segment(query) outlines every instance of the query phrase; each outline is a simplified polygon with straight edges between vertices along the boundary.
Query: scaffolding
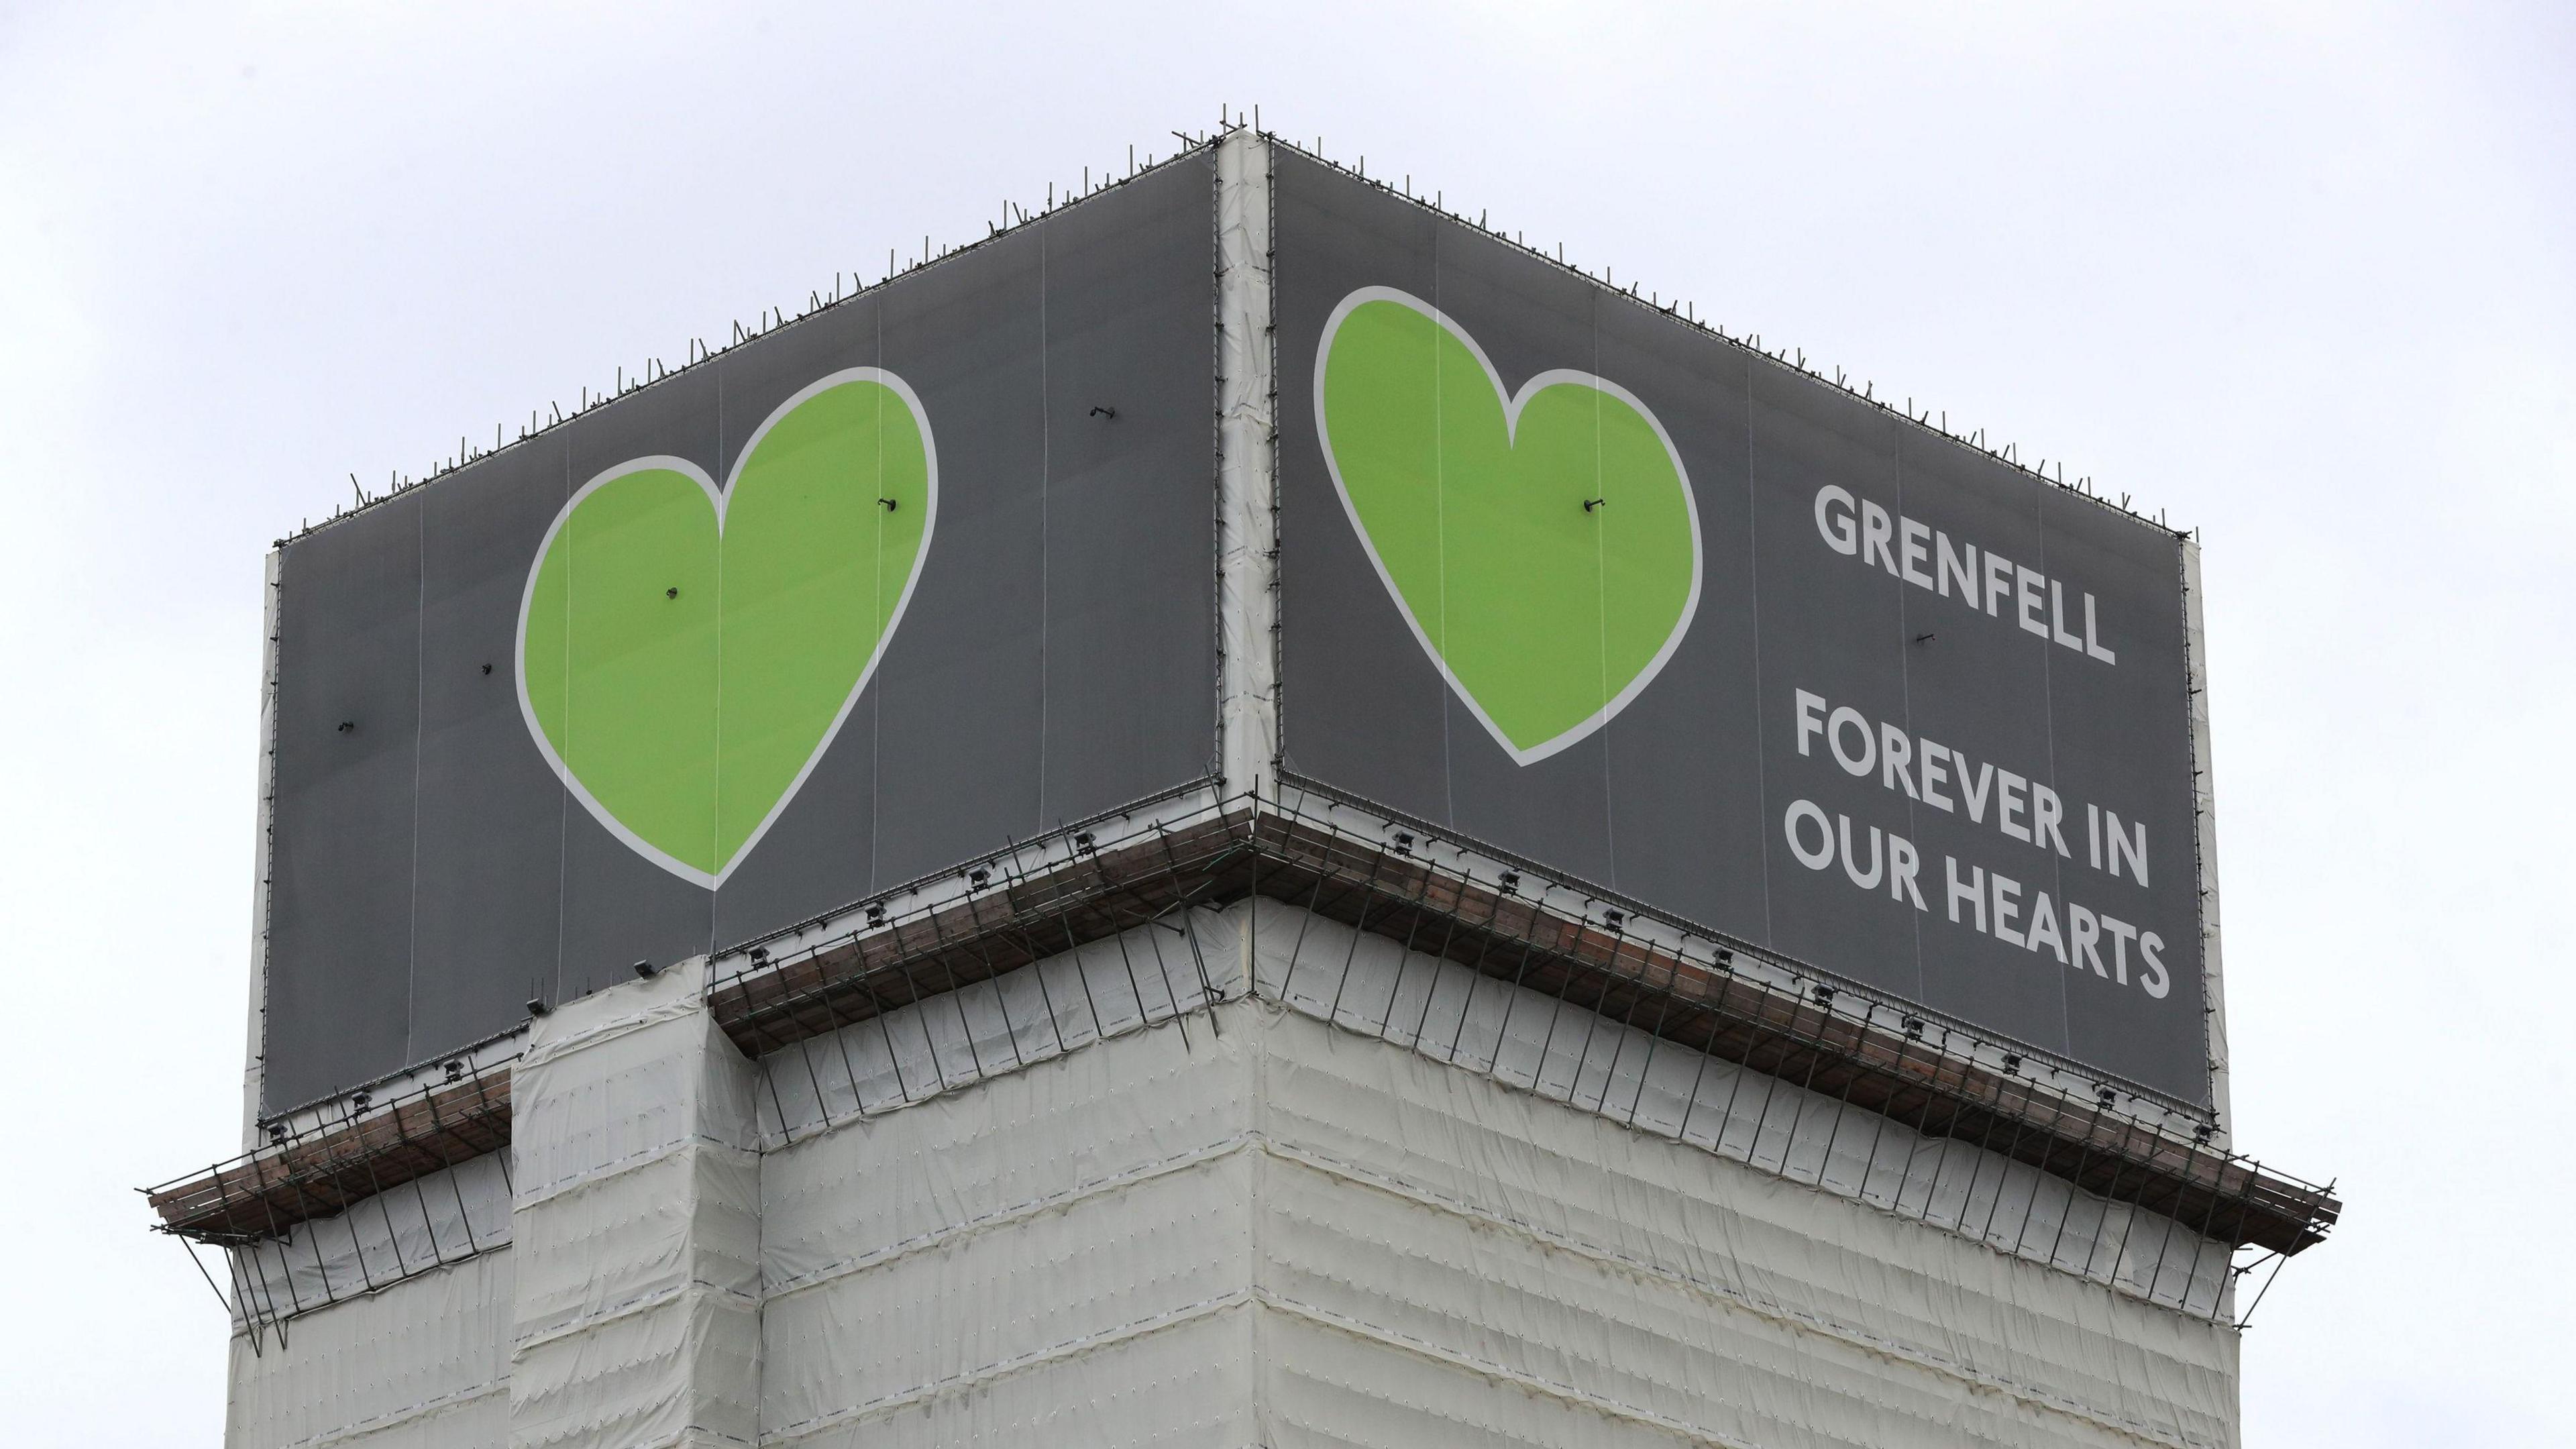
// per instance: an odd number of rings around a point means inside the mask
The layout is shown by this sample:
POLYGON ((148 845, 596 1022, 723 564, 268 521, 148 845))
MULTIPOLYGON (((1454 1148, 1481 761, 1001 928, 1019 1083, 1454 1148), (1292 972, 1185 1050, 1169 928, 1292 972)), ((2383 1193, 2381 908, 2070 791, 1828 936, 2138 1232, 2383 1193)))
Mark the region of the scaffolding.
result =
MULTIPOLYGON (((2286 1258, 2324 1239, 2341 1213, 2333 1194, 2216 1146, 2209 1114, 1740 940, 1731 939, 1312 782, 1288 781, 1268 795, 1223 797, 1207 782, 1159 795, 717 953, 707 978, 712 1019, 747 1056, 776 1070, 801 1044, 935 1005, 966 1020, 965 996, 989 986, 975 1010, 1000 1014, 999 1061, 978 1059, 975 1030, 951 1034, 953 1068, 925 1035, 932 1071, 857 1110, 884 1110, 1138 1027, 1186 1020, 1257 989, 1251 977, 1203 952, 1194 913, 1265 898, 1518 992, 1534 993, 1654 1042, 1668 1042, 1906 1129, 1915 1138, 1968 1145, 2071 1188, 2051 1219, 2026 1193, 2016 1231, 1997 1226, 2000 1186, 1924 1186, 1900 1169, 1893 1196, 1868 1191, 1879 1164, 1875 1139, 1857 1197, 2083 1273, 2120 1275, 2140 1213, 2191 1239, 2286 1258), (1106 1007, 1078 967, 1072 990, 1052 994, 1038 965, 1126 938, 1143 927, 1170 932, 1182 981, 1159 946, 1147 971, 1121 958, 1130 1002, 1106 1007), (2133 1209, 2114 1246, 2109 1208, 2098 1208, 2076 1258, 2030 1235, 2066 1237, 2076 1195, 2133 1209), (1004 978, 1021 981, 1039 1022, 1014 1022, 1004 978)), ((237 1313, 276 1324, 316 1305, 267 1269, 300 1228, 509 1144, 509 1070, 458 1063, 447 1080, 371 1108, 355 1102, 340 1122, 148 1192, 164 1232, 231 1250, 237 1313)), ((1421 1022, 1392 1021, 1400 990, 1373 1009, 1342 1001, 1338 982, 1326 1015, 1338 1025, 1427 1049, 1421 1022)), ((2164 1293, 2166 1247, 2151 1247, 2148 1296, 2211 1318, 2227 1312, 2229 1273, 2164 1293)), ((1791 1177, 1788 1146, 1764 1163, 1762 1118, 1737 1157, 1791 1177)), ((1502 1075, 1500 1037, 1481 1061, 1453 1040, 1438 1054, 1502 1075)), ((1287 999, 1303 966, 1293 952, 1276 994, 1287 999)), ((1605 1080, 1596 1110, 1618 1115, 1605 1080)))
POLYGON ((2213 1241, 2290 1256, 2324 1239, 2341 1211, 2331 1193, 2215 1147, 2207 1114, 1750 944, 1658 916, 1652 909, 1442 833, 1326 786, 1290 780, 1271 796, 1213 800, 1190 812, 1131 810, 1117 833, 1101 821, 1012 849, 723 955, 711 979, 715 1020, 753 1058, 1199 908, 1263 896, 1528 990, 1899 1123, 1926 1138, 1972 1143, 2107 1201, 2145 1210, 2213 1241))
POLYGON ((461 1057, 447 1062, 442 1079, 379 1102, 362 1090, 341 1101, 339 1116, 299 1133, 284 1119, 272 1125, 270 1145, 144 1192, 162 1233, 226 1250, 231 1293, 217 1289, 258 1347, 267 1328, 283 1337, 287 1321, 305 1312, 477 1254, 506 1223, 506 1197, 498 1208, 502 1223, 480 1222, 472 1199, 450 1180, 442 1201, 432 1203, 428 1179, 448 1169, 491 1156, 507 1182, 512 1073, 507 1063, 487 1068, 461 1057), (349 1229, 343 1251, 326 1248, 320 1225, 338 1220, 349 1229), (362 1211, 377 1221, 354 1221, 362 1211))

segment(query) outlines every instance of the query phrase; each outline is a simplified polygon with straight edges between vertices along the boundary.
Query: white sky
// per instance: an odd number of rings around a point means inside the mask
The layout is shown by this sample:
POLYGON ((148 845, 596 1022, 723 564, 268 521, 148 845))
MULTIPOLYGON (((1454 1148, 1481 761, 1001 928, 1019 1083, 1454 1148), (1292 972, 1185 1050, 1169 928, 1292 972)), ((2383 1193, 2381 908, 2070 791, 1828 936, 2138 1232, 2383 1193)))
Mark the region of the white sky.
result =
POLYGON ((641 363, 934 238, 972 240, 1000 210, 1257 101, 1265 121, 1654 289, 1938 409, 2204 531, 2239 1144, 2290 1172, 2342 1181, 2347 1226, 2286 1272, 2244 1340, 2247 1441, 2261 1446, 2576 1443, 2569 1373, 2570 1046, 2570 666, 2576 629, 2576 10, 2562 5, 1862 6, 934 5, 900 15, 867 6, 0 4, 0 509, 27 548, 0 583, 0 920, 9 947, 0 1028, 0 1397, 14 1442, 214 1444, 221 1434, 223 1322, 212 1295, 132 1193, 235 1145, 248 929, 261 555, 272 538, 492 427, 641 363))

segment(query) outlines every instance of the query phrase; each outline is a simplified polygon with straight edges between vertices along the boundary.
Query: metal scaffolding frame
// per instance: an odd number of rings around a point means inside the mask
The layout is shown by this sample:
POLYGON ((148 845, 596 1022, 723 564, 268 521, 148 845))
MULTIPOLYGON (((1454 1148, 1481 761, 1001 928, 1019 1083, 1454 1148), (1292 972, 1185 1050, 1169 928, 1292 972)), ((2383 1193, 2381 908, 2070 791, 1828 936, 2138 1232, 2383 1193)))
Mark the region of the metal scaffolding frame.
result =
MULTIPOLYGON (((1262 895, 1463 967, 1901 1124, 1926 1138, 1964 1142, 2028 1166, 2098 1199, 2148 1211, 2205 1239, 2292 1255, 2323 1239, 2341 1212, 2331 1193, 2210 1145, 2205 1114, 1758 947, 1661 918, 1645 908, 1308 782, 1292 782, 1271 797, 1219 800, 1177 815, 1165 811, 1113 835, 1106 823, 1057 833, 721 956, 712 975, 711 1005, 720 1027, 754 1058, 1185 912, 1262 895)), ((1930 1202, 1886 1204, 1910 1217, 1930 1212, 1930 1202)))
POLYGON ((248 1328, 255 1352, 270 1328, 284 1341, 287 1320, 308 1311, 477 1254, 483 1237, 461 1192, 453 1192, 464 1241, 455 1246, 440 1241, 424 1180, 449 1167, 497 1152, 506 1182, 511 1131, 511 1068, 506 1064, 487 1069, 462 1058, 449 1062, 445 1079, 379 1102, 359 1091, 340 1103, 340 1116, 298 1135, 281 1122, 271 1145, 143 1192, 165 1234, 228 1250, 231 1310, 248 1328), (359 1281, 336 1283, 315 1223, 364 1210, 369 1204, 380 1217, 395 1263, 390 1276, 373 1269, 364 1251, 349 1255, 359 1281), (409 1188, 428 1231, 430 1261, 413 1264, 401 1254, 390 1195, 409 1188), (317 1296, 298 1289, 290 1258, 300 1234, 320 1289, 317 1296))
MULTIPOLYGON (((1902 1163, 1883 1190, 1877 1138, 1853 1197, 2082 1274, 2120 1276, 2139 1221, 2162 1220, 2145 1295, 2207 1317, 2224 1313, 2231 1273, 2163 1290, 2167 1249, 2175 1235, 2288 1257, 2324 1239, 2341 1212, 2332 1193, 2211 1145, 2206 1114, 1753 945, 1722 936, 1311 782, 1290 781, 1270 795, 1220 798, 1208 782, 1177 789, 716 954, 707 993, 715 1024, 775 1082, 789 1049, 916 1007, 957 1013, 953 1069, 926 1036, 934 1073, 858 1110, 894 1107, 1137 1027, 1176 1023, 1256 988, 1231 966, 1212 972, 1191 913, 1264 897, 1502 985, 1537 994, 1655 1043, 1669 1042, 1909 1131, 1912 1138, 1972 1145, 1971 1161, 2017 1163, 2069 1188, 2051 1223, 2034 1192, 2022 1197, 2018 1225, 1997 1222, 2005 1197, 1994 1183, 1920 1183, 1902 1163), (1156 925, 1175 933, 1187 982, 1156 951, 1157 992, 1120 944, 1129 1003, 1106 1009, 1086 976, 1064 993, 1031 975, 1042 1023, 1016 1023, 1005 995, 991 991, 1011 1060, 986 1061, 966 1020, 965 996, 1026 968, 1156 925), (2075 1260, 2059 1254, 2078 1212, 2094 1213, 2075 1260), (2112 1204, 2131 1209, 2112 1243, 2112 1204)), ((509 1070, 456 1064, 449 1079, 147 1193, 165 1232, 232 1251, 236 1310, 257 1328, 318 1306, 266 1279, 254 1244, 292 1244, 297 1230, 509 1143, 509 1070)), ((1749 1142, 1703 1146, 1802 1182, 1786 1142, 1766 1153, 1767 1104, 1749 1142)), ((1422 1027, 1345 1011, 1338 986, 1325 1014, 1340 1026, 1419 1045, 1422 1027)), ((1504 1072, 1500 1037, 1488 1054, 1453 1040, 1445 1057, 1533 1091, 1504 1072)), ((1634 1123, 1639 1104, 1611 1102, 1606 1076, 1598 1100, 1575 1105, 1634 1123)), ((1292 950, 1282 997, 1304 967, 1292 950)))

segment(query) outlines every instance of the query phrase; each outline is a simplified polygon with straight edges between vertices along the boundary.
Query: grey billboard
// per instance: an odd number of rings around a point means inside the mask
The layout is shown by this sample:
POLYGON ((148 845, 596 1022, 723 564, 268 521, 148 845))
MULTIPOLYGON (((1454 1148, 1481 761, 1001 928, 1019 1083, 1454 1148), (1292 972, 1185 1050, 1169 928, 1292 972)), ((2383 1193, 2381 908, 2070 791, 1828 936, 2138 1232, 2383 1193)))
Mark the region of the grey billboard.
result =
MULTIPOLYGON (((1218 185, 1203 151, 811 315, 280 546, 261 1096, 272 1113, 459 1048, 629 972, 757 937, 1218 771, 1218 185)), ((2209 1101, 2182 541, 1463 224, 1288 150, 1272 147, 1281 773, 1358 797, 1648 906, 2197 1105, 2209 1101)))
POLYGON ((1629 898, 2198 1105, 2209 1101, 2182 540, 1416 204, 1283 149, 1275 168, 1283 769, 1533 860, 1629 898))
POLYGON ((271 1113, 463 1046, 524 1019, 527 1000, 577 996, 626 974, 784 927, 984 852, 1208 774, 1213 760, 1211 168, 1201 153, 816 313, 281 546, 277 582, 262 1098, 271 1113))

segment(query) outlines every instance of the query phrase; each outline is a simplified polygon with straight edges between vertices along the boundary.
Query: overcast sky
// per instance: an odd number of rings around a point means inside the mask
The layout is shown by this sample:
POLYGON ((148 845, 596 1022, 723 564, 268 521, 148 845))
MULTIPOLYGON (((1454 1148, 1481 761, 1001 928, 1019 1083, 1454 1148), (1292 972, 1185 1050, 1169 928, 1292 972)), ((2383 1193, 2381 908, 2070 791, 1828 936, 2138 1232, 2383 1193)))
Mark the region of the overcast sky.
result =
POLYGON ((2576 456, 2576 8, 2560 5, 1867 6, 1355 5, 49 5, 0 0, 0 506, 26 551, 0 571, 0 971, 0 1294, 0 1397, 14 1442, 216 1444, 222 1432, 224 1321, 212 1294, 132 1193, 235 1147, 249 928, 261 559, 271 539, 507 420, 616 376, 921 244, 979 238, 999 213, 1257 102, 1265 123, 1648 286, 2093 478, 2204 538, 2238 1145, 2296 1175, 2338 1179, 2350 1211, 2333 1240, 2290 1264, 2244 1338, 2246 1440, 2260 1446, 2576 1443, 2569 1374, 2570 909, 2576 456))

